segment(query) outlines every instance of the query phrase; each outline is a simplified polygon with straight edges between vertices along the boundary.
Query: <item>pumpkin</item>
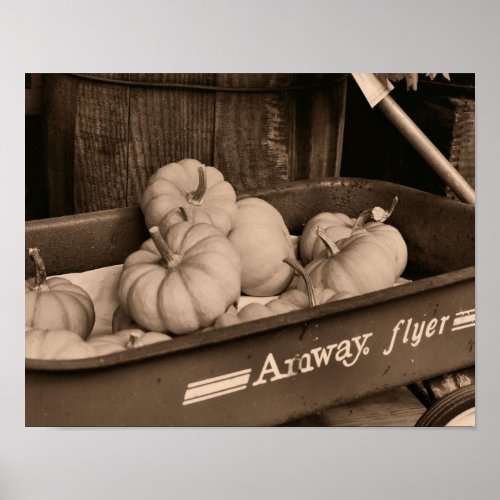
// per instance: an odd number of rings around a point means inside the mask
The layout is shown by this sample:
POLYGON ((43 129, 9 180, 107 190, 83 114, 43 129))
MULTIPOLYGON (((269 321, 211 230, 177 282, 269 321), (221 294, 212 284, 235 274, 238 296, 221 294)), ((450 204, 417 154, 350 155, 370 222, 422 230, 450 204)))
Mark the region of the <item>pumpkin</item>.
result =
MULTIPOLYGON (((388 237, 373 231, 358 231, 348 238, 342 239, 336 244, 330 240, 322 229, 318 228, 317 233, 326 246, 325 252, 307 265, 306 269, 315 285, 324 287, 339 291, 347 291, 354 295, 366 293, 392 286, 399 275, 401 268, 401 264, 396 257, 402 246, 406 251, 406 246, 400 234, 395 232, 388 237), (394 238, 396 248, 392 248, 390 244, 392 238, 394 238), (400 241, 395 237, 399 235, 400 241)), ((390 226, 386 226, 383 231, 390 230, 390 226)), ((302 284, 298 283, 297 288, 303 288, 302 284)))
POLYGON ((398 200, 395 196, 391 206, 388 211, 380 207, 376 207, 365 210, 356 218, 352 218, 345 214, 340 212, 323 212, 316 215, 309 220, 304 227, 299 243, 300 251, 300 256, 303 263, 307 264, 324 252, 324 244, 317 235, 317 229, 321 228, 333 243, 350 236, 356 231, 361 229, 370 230, 374 227, 374 223, 381 223, 387 220, 393 212, 398 200))
POLYGON ((88 342, 84 341, 80 335, 72 331, 61 329, 54 329, 54 330, 34 328, 28 328, 25 332, 25 358, 29 359, 56 360, 81 359, 91 357, 96 355, 96 351, 88 342))
POLYGON ((107 335, 99 335, 89 338, 87 343, 92 346, 98 355, 105 355, 151 344, 172 339, 170 336, 159 332, 145 332, 139 329, 133 328, 129 328, 107 335))
POLYGON ((202 223, 212 224, 212 220, 207 212, 199 210, 194 210, 187 204, 175 208, 162 218, 158 226, 162 235, 173 225, 177 223, 187 221, 193 224, 202 223))
POLYGON ((141 206, 147 227, 159 225, 163 218, 173 209, 188 205, 195 213, 200 211, 206 214, 214 225, 227 235, 234 223, 237 215, 236 196, 234 189, 224 178, 222 173, 214 167, 204 165, 195 159, 185 159, 175 163, 170 163, 159 168, 150 178, 141 198, 141 206))
POLYGON ((29 248, 29 254, 34 261, 36 276, 25 281, 25 327, 34 329, 51 330, 71 330, 85 339, 91 334, 95 321, 95 312, 93 303, 91 298, 85 290, 66 279, 59 277, 47 278, 45 267, 38 248, 29 248))
POLYGON ((268 296, 277 295, 284 291, 290 283, 294 273, 293 269, 284 262, 284 258, 294 258, 294 248, 289 232, 281 215, 272 205, 262 199, 251 197, 237 201, 238 217, 235 225, 228 236, 229 241, 234 245, 241 259, 241 288, 243 293, 254 296, 268 296))
POLYGON ((119 303, 125 313, 141 326, 152 331, 185 334, 210 325, 221 314, 240 296, 240 280, 241 268, 239 256, 234 248, 221 231, 211 224, 192 224, 186 221, 171 226, 163 236, 156 225, 150 229, 151 238, 143 243, 140 249, 128 256, 124 263, 118 286, 119 303))
POLYGON ((332 301, 336 301, 353 296, 347 292, 336 292, 330 289, 314 287, 312 282, 306 270, 294 259, 286 258, 285 263, 295 270, 303 280, 306 292, 298 289, 290 289, 281 294, 278 299, 274 299, 264 305, 259 303, 250 303, 244 307, 238 312, 235 306, 231 305, 229 309, 215 321, 214 327, 218 328, 280 314, 284 314, 296 310, 303 309, 332 301))

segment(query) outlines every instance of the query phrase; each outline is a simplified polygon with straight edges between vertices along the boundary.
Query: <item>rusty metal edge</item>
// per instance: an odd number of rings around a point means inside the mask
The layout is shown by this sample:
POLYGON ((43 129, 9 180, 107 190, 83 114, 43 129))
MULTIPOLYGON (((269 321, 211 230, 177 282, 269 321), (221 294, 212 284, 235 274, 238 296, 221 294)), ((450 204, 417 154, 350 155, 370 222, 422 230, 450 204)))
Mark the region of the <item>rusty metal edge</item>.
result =
MULTIPOLYGON (((306 189, 311 186, 329 186, 334 187, 339 186, 346 187, 357 186, 365 188, 375 188, 385 190, 389 192, 396 191, 405 191, 428 198, 440 204, 447 205, 460 205, 468 208, 473 211, 474 207, 467 203, 457 200, 447 198, 406 186, 384 181, 351 177, 329 177, 321 180, 313 179, 286 182, 281 185, 266 189, 259 188, 241 193, 236 195, 238 200, 254 196, 265 197, 272 195, 278 192, 285 192, 293 187, 294 189, 301 188, 306 189)), ((25 223, 26 228, 35 228, 40 229, 57 224, 73 223, 84 224, 89 220, 94 220, 97 214, 103 218, 112 218, 121 213, 125 216, 134 217, 138 214, 142 214, 139 207, 135 206, 133 207, 124 207, 108 209, 95 212, 88 212, 75 215, 68 215, 49 218, 30 220, 25 223)))

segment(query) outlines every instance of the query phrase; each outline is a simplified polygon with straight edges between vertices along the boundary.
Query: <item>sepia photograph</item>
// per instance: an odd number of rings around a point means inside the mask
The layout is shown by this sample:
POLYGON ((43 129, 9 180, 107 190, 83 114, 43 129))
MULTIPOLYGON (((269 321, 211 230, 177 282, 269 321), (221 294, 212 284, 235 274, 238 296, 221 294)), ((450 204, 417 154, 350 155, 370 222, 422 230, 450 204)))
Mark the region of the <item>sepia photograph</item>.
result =
POLYGON ((475 73, 221 73, 25 73, 25 427, 475 427, 475 73))
POLYGON ((498 332, 498 157, 499 7, 490 2, 430 1, 331 2, 326 0, 140 1, 6 2, 0 20, 2 67, 1 89, 2 285, 2 410, 0 414, 0 500, 332 500, 492 499, 498 495, 500 409, 496 385, 500 339, 498 332))

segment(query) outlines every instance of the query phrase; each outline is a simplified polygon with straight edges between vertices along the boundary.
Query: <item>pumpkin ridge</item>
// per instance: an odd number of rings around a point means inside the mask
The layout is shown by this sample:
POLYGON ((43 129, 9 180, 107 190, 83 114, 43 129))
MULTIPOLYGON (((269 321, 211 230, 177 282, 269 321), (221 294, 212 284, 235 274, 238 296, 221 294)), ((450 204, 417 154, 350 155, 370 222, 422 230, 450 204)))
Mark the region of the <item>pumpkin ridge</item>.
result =
MULTIPOLYGON (((359 262, 359 256, 355 255, 353 251, 349 252, 345 251, 339 254, 340 263, 344 269, 348 271, 350 280, 355 282, 358 293, 366 293, 385 286, 390 286, 397 277, 392 274, 391 278, 387 277, 385 271, 391 269, 390 264, 392 260, 390 254, 382 250, 372 238, 368 238, 368 241, 363 241, 358 244, 363 245, 365 249, 371 247, 372 249, 370 253, 371 256, 377 255, 377 270, 383 269, 385 275, 381 276, 377 273, 373 274, 373 266, 367 267, 367 264, 359 262)), ((351 239, 351 244, 355 242, 351 239)), ((359 250, 358 246, 355 250, 359 250)))
POLYGON ((86 303, 92 300, 89 294, 82 288, 76 285, 70 283, 68 284, 59 284, 51 287, 51 292, 59 292, 71 294, 76 295, 80 298, 86 303))
POLYGON ((146 206, 162 197, 166 197, 168 200, 168 204, 172 204, 177 203, 181 203, 187 201, 185 195, 175 196, 176 197, 173 196, 169 193, 158 193, 148 198, 147 202, 145 204, 146 206))
POLYGON ((118 294, 119 302, 124 312, 130 316, 130 309, 128 305, 129 301, 129 294, 132 287, 139 276, 144 272, 142 268, 144 267, 154 269, 158 264, 149 264, 149 263, 141 265, 139 261, 136 264, 125 267, 119 279, 118 294))
POLYGON ((346 288, 352 293, 360 294, 365 292, 364 288, 369 281, 370 276, 364 272, 364 266, 360 265, 358 260, 354 256, 347 254, 343 254, 341 258, 339 253, 339 261, 335 263, 328 263, 332 266, 335 267, 336 275, 344 278, 347 274, 347 279, 349 283, 353 284, 353 286, 345 285, 343 279, 339 278, 337 281, 343 283, 339 285, 334 282, 336 290, 339 291, 344 288, 346 288), (340 265, 342 268, 343 272, 340 272, 336 267, 340 265))
POLYGON ((238 212, 236 208, 232 209, 227 209, 227 203, 235 199, 228 196, 226 197, 217 197, 216 199, 210 200, 209 199, 210 203, 204 207, 204 211, 209 211, 217 210, 228 215, 237 214, 238 212))
POLYGON ((25 296, 25 328, 32 328, 34 323, 34 314, 36 307, 36 303, 38 299, 38 294, 30 289, 30 290, 25 296), (27 325, 26 322, 27 318, 30 318, 30 321, 27 325), (28 305, 29 303, 29 307, 27 307, 28 305))
POLYGON ((95 323, 95 311, 94 306, 92 300, 89 296, 85 296, 76 292, 76 290, 63 291, 61 290, 53 290, 53 294, 61 294, 60 297, 64 299, 63 297, 71 297, 75 301, 77 301, 73 303, 85 311, 84 317, 87 324, 85 329, 91 331, 95 323))
POLYGON ((214 203, 221 198, 227 198, 228 200, 232 200, 236 201, 236 195, 234 189, 228 181, 222 180, 210 186, 210 190, 206 192, 205 199, 209 200, 214 203))
POLYGON ((94 324, 90 325, 90 319, 85 308, 85 314, 83 314, 85 323, 85 328, 82 328, 82 313, 81 315, 82 307, 82 303, 70 293, 54 290, 52 293, 52 297, 60 300, 64 313, 66 329, 77 333, 81 330, 90 332, 94 324), (68 308, 76 309, 77 313, 75 311, 74 315, 68 315, 68 308))
POLYGON ((172 188, 174 193, 168 193, 173 196, 176 195, 183 199, 187 194, 187 190, 182 185, 178 185, 169 179, 160 178, 155 180, 148 184, 144 192, 145 195, 148 190, 148 196, 146 196, 146 199, 153 199, 160 195, 166 194, 163 191, 157 192, 156 188, 165 187, 172 188))
POLYGON ((239 274, 240 272, 240 266, 235 266, 233 259, 228 258, 228 256, 222 254, 220 249, 215 249, 211 250, 201 250, 195 253, 191 254, 186 253, 182 262, 186 265, 195 265, 199 262, 204 262, 208 259, 204 258, 210 256, 221 258, 226 264, 230 264, 239 274))
POLYGON ((185 168, 184 165, 179 162, 172 162, 172 163, 164 165, 157 169, 151 176, 148 181, 148 186, 160 180, 164 180, 169 182, 176 186, 176 187, 188 190, 187 186, 193 185, 193 180, 190 168, 185 168))
MULTIPOLYGON (((64 320, 62 324, 67 325, 71 322, 70 321, 67 310, 66 309, 66 305, 63 298, 58 295, 57 293, 51 292, 50 295, 46 295, 42 294, 39 299, 41 299, 46 297, 47 300, 52 300, 58 303, 61 315, 62 315, 64 320)), ((48 309, 47 305, 45 308, 48 309)), ((41 306, 40 302, 39 303, 41 306)))
MULTIPOLYGON (((207 234, 198 240, 194 243, 187 245, 187 244, 192 242, 186 242, 186 246, 189 247, 185 250, 184 254, 186 257, 193 256, 196 250, 196 254, 201 253, 207 252, 211 247, 216 245, 223 236, 218 234, 207 234)), ((227 249, 226 245, 222 244, 222 249, 227 249)), ((223 240, 224 242, 228 240, 223 240)), ((216 248, 220 248, 219 246, 216 248)), ((184 241, 183 244, 184 247, 184 241)))
MULTIPOLYGON (((213 258, 209 260, 205 258, 193 258, 196 256, 192 256, 189 261, 189 267, 197 269, 204 272, 208 275, 212 277, 214 267, 218 267, 227 268, 228 264, 231 267, 235 274, 239 274, 240 270, 238 266, 235 266, 233 262, 220 253, 220 251, 212 251, 203 253, 203 257, 210 255, 217 258, 213 258)), ((217 280, 214 281, 216 285, 222 284, 229 272, 222 272, 222 269, 217 280)), ((223 285, 222 290, 227 290, 227 286, 223 285)))
MULTIPOLYGON (((195 226, 200 226, 213 228, 211 223, 204 223, 192 224, 191 222, 184 220, 169 227, 160 231, 160 235, 172 252, 179 255, 185 253, 186 244, 185 243, 186 234, 195 226)), ((153 240, 151 242, 155 252, 160 253, 153 240)))
POLYGON ((187 290, 200 327, 208 326, 211 323, 221 314, 225 311, 226 307, 222 305, 216 314, 210 314, 210 310, 222 304, 222 300, 217 298, 227 295, 228 288, 222 282, 215 278, 205 269, 192 265, 180 274, 187 290), (200 286, 202 283, 201 275, 204 275, 203 285, 210 283, 212 289, 216 289, 218 293, 213 292, 206 296, 206 293, 200 293, 200 286), (197 274, 200 276, 196 279, 186 279, 185 274, 197 274), (210 301, 210 309, 206 305, 206 301, 210 301))
POLYGON ((143 243, 140 248, 128 256, 125 262, 127 266, 136 265, 135 259, 136 260, 144 263, 144 258, 147 256, 148 260, 145 264, 153 264, 161 260, 161 255, 158 250, 151 237, 143 243), (134 259, 130 259, 128 258, 134 255, 134 259), (138 252, 145 252, 145 255, 138 252), (133 262, 132 264, 128 263, 131 261, 133 262))
POLYGON ((91 303, 91 298, 75 291, 71 290, 64 290, 54 289, 50 291, 54 294, 56 294, 60 296, 70 296, 76 300, 85 308, 87 308, 89 304, 89 298, 91 303))
POLYGON ((205 206, 204 210, 210 218, 212 224, 216 227, 226 236, 231 230, 237 217, 237 211, 232 211, 213 205, 205 206))
POLYGON ((183 334, 187 331, 180 331, 176 325, 172 325, 173 320, 179 323, 184 323, 176 316, 188 316, 191 320, 199 323, 198 315, 194 305, 193 296, 188 287, 184 274, 180 271, 168 277, 171 278, 164 280, 158 291, 158 304, 159 314, 169 330, 178 330, 174 333, 183 334), (172 305, 167 301, 163 299, 163 295, 169 296, 169 289, 175 285, 179 285, 174 287, 177 291, 176 296, 177 299, 182 293, 182 306, 178 303, 172 305), (171 283, 175 279, 178 283, 171 283), (180 307, 182 307, 181 311, 176 310, 180 307), (186 312, 187 308, 190 310, 186 312))
POLYGON ((58 276, 47 277, 47 282, 50 289, 57 287, 66 285, 75 286, 71 281, 65 278, 58 276))
POLYGON ((186 232, 183 237, 180 247, 184 250, 183 254, 187 256, 193 248, 194 249, 200 245, 206 245, 208 240, 215 238, 224 238, 224 235, 219 231, 216 227, 209 224, 202 223, 195 225, 190 227, 186 232), (201 233, 200 228, 201 224, 205 226, 208 232, 204 234, 200 237, 198 233, 201 233), (217 233, 213 230, 217 229, 217 233))
MULTIPOLYGON (((131 317, 139 324, 143 324, 149 329, 157 331, 162 331, 165 327, 163 319, 160 315, 157 307, 148 307, 146 312, 144 311, 145 307, 145 302, 141 299, 144 293, 142 289, 146 284, 146 289, 152 286, 152 281, 149 275, 163 272, 157 267, 140 274, 131 286, 127 295, 127 300, 129 304, 133 304, 130 307, 131 317), (140 307, 135 306, 135 297, 139 296, 140 307)), ((166 270, 160 277, 156 292, 157 297, 158 295, 158 291, 165 279, 165 274, 169 274, 166 270)))

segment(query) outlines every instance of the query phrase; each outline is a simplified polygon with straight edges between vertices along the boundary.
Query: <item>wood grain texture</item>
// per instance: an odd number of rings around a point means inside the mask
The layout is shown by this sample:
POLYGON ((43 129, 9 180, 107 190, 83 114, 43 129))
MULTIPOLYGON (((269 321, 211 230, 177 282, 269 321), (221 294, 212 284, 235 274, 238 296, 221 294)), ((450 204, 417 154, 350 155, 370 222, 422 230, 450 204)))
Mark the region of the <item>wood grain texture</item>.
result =
POLYGON ((61 215, 137 205, 148 179, 154 171, 164 164, 186 158, 194 158, 218 168, 238 192, 261 187, 273 187, 291 179, 318 178, 337 174, 341 157, 345 92, 345 83, 338 81, 338 75, 165 73, 161 74, 133 73, 97 73, 78 75, 55 75, 47 90, 47 128, 50 132, 47 147, 52 214, 61 215), (240 92, 150 86, 150 83, 200 85, 245 89, 240 92), (115 83, 91 80, 96 77, 115 80, 115 83), (309 88, 290 88, 299 85, 309 88))
POLYGON ((126 206, 126 185, 128 156, 128 125, 129 91, 127 87, 116 86, 85 81, 81 81, 78 88, 77 103, 77 114, 75 127, 74 190, 76 213, 86 212, 126 206))
POLYGON ((292 121, 295 126, 293 131, 294 137, 292 150, 290 152, 290 180, 307 179, 315 179, 340 175, 340 169, 342 154, 347 86, 347 79, 344 75, 332 74, 325 75, 300 75, 296 83, 301 84, 319 85, 306 90, 296 92, 292 104, 294 108, 294 117, 292 121))
POLYGON ((344 427, 393 427, 400 426, 413 427, 422 414, 426 411, 426 407, 404 386, 396 389, 374 395, 346 405, 330 408, 319 413, 294 422, 287 426, 309 427, 313 426, 344 427))
MULTIPOLYGON (((211 166, 213 157, 214 109, 214 93, 202 91, 130 87, 130 128, 128 150, 127 204, 131 206, 138 204, 147 181, 154 171, 163 165, 186 158, 193 158, 211 166)), ((204 74, 167 74, 165 75, 151 75, 151 81, 197 84, 212 84, 212 76, 204 74)), ((130 75, 137 82, 145 77, 140 75, 130 75)))
POLYGON ((77 86, 78 82, 73 78, 62 75, 47 74, 43 76, 42 94, 43 110, 43 139, 46 145, 45 160, 47 167, 49 216, 57 216, 74 213, 74 197, 73 192, 74 180, 73 176, 74 158, 74 143, 76 108, 77 86))
POLYGON ((223 87, 270 87, 270 93, 239 93, 217 92, 215 109, 214 163, 222 172, 227 180, 239 191, 266 186, 273 186, 289 179, 289 161, 290 139, 289 129, 290 119, 290 94, 276 92, 272 89, 292 85, 295 76, 289 74, 217 74, 216 84, 223 87))

